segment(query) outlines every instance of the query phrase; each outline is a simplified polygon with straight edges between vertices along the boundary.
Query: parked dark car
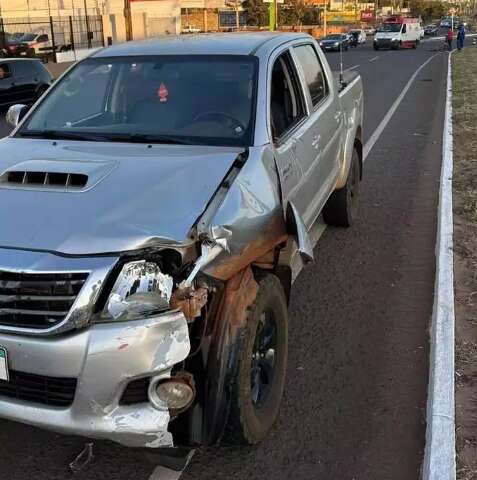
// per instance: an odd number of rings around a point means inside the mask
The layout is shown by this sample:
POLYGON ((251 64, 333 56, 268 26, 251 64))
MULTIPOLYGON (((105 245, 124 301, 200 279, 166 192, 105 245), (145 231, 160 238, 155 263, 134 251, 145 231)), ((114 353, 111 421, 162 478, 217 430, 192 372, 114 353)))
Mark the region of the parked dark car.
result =
POLYGON ((424 28, 424 34, 427 36, 433 36, 437 35, 439 31, 439 27, 437 25, 433 24, 429 25, 424 28))
POLYGON ((349 46, 349 39, 347 35, 343 34, 331 34, 322 38, 319 42, 320 47, 325 51, 339 51, 341 47, 344 50, 348 50, 349 46))
POLYGON ((49 72, 39 60, 33 59, 4 59, 0 61, 0 108, 15 104, 31 104, 43 94, 52 82, 52 78, 49 72))

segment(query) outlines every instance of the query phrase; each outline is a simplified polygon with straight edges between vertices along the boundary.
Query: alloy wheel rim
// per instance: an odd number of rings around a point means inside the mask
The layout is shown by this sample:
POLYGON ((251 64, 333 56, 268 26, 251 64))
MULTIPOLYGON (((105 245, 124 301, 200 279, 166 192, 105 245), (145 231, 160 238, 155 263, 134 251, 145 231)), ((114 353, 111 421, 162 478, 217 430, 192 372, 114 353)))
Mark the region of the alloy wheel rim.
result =
POLYGON ((252 403, 259 410, 266 402, 272 388, 276 364, 277 340, 277 328, 273 313, 270 311, 266 311, 261 314, 258 324, 252 351, 251 374, 250 382, 252 403))

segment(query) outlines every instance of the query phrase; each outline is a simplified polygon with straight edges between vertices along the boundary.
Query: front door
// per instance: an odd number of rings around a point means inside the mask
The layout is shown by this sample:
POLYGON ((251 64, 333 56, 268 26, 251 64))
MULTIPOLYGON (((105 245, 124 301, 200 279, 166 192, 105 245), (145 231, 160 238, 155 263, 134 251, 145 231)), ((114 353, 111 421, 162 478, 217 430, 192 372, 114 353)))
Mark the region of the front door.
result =
POLYGON ((271 66, 271 72, 269 80, 270 101, 269 108, 269 121, 274 148, 274 153, 279 173, 284 207, 287 208, 288 202, 292 201, 302 216, 307 203, 302 194, 303 172, 297 154, 298 145, 305 130, 305 125, 307 116, 306 103, 293 63, 291 53, 287 49, 276 58, 271 66))

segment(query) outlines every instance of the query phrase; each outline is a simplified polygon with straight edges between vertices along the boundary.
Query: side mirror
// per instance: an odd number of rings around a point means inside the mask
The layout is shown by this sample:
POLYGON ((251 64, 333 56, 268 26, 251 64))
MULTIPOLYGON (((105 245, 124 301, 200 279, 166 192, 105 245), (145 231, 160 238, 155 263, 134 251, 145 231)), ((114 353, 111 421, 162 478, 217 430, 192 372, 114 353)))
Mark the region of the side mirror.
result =
POLYGON ((10 107, 7 112, 6 117, 6 122, 12 127, 16 128, 28 111, 28 106, 23 104, 17 104, 10 107))

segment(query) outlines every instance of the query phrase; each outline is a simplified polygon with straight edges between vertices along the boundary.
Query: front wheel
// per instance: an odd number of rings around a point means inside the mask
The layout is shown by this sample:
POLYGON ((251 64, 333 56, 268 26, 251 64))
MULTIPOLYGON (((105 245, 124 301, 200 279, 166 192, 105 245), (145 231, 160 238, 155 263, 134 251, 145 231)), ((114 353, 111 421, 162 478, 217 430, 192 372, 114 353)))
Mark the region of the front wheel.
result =
POLYGON ((324 221, 330 225, 342 227, 350 227, 354 222, 357 215, 359 195, 359 185, 361 177, 361 170, 358 152, 354 148, 350 168, 345 186, 334 191, 328 200, 323 210, 324 221))
POLYGON ((378 51, 379 50, 379 46, 375 44, 374 44, 373 48, 374 46, 374 50, 378 51))
POLYGON ((251 445, 256 444, 263 440, 277 419, 285 382, 288 352, 288 313, 286 297, 280 282, 275 275, 266 274, 258 281, 259 287, 257 297, 247 313, 247 323, 243 347, 239 353, 238 366, 235 376, 232 380, 231 406, 224 437, 224 442, 229 443, 251 445))

